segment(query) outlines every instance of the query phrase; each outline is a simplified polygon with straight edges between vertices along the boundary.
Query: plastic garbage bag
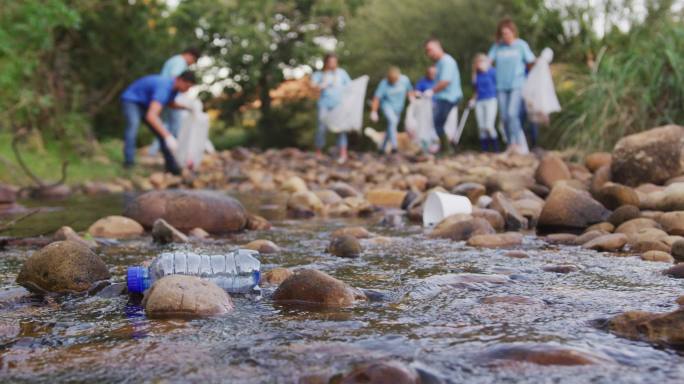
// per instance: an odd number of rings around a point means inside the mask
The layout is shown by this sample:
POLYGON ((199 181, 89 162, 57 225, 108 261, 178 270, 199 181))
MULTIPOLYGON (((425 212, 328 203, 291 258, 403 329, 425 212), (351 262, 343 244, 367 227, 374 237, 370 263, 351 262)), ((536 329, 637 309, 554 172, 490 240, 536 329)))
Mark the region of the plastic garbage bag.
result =
POLYGON ((324 116, 323 122, 331 132, 336 133, 355 131, 361 131, 363 122, 363 114, 365 98, 369 77, 364 75, 354 80, 347 85, 343 91, 341 103, 324 116))
POLYGON ((556 94, 550 68, 550 64, 553 59, 553 51, 549 48, 545 48, 542 52, 534 66, 531 70, 525 83, 522 90, 522 94, 527 110, 529 120, 536 123, 544 124, 548 124, 550 114, 562 110, 556 94))
POLYGON ((191 168, 200 166, 205 150, 209 146, 213 148, 210 144, 208 137, 209 133, 209 117, 203 110, 203 106, 201 101, 197 99, 188 99, 180 102, 191 107, 191 111, 183 111, 182 121, 180 131, 178 138, 179 147, 175 155, 177 161, 180 166, 191 168))
POLYGON ((405 128, 415 144, 419 146, 424 152, 431 152, 435 151, 435 146, 439 147, 439 139, 435 131, 433 121, 432 100, 429 98, 416 98, 409 103, 406 114, 405 123, 405 128))
POLYGON ((449 113, 446 120, 444 127, 445 134, 450 142, 455 142, 457 139, 457 135, 459 135, 458 128, 458 122, 459 124, 458 115, 458 107, 453 107, 449 113))

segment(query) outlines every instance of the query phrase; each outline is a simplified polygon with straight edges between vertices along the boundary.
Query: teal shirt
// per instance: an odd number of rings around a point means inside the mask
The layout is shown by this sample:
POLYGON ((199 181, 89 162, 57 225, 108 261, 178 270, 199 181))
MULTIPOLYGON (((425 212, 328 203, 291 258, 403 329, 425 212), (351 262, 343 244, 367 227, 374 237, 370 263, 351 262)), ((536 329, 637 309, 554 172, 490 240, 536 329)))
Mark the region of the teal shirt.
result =
POLYGON ((189 68, 183 56, 179 54, 172 57, 167 60, 164 64, 160 74, 165 77, 177 77, 189 68))
POLYGON ((333 71, 319 71, 314 73, 312 77, 312 82, 317 86, 322 88, 318 103, 319 107, 323 107, 331 110, 341 102, 342 94, 344 87, 351 82, 351 79, 346 71, 339 68, 333 71))
POLYGON ((392 107, 397 114, 401 114, 403 110, 407 93, 412 90, 412 85, 408 77, 402 74, 399 79, 394 84, 390 84, 386 78, 380 82, 374 94, 374 97, 379 99, 382 106, 388 105, 392 107))
POLYGON ((444 54, 436 63, 437 74, 436 75, 436 83, 443 81, 449 81, 449 85, 444 89, 433 96, 437 100, 445 100, 454 103, 458 102, 463 96, 459 69, 456 60, 448 54, 444 54))
POLYGON ((489 52, 488 56, 494 63, 496 69, 497 91, 508 91, 522 88, 525 80, 525 75, 526 65, 534 62, 535 57, 528 45, 523 39, 517 39, 510 45, 501 43, 497 43, 492 46, 489 52))

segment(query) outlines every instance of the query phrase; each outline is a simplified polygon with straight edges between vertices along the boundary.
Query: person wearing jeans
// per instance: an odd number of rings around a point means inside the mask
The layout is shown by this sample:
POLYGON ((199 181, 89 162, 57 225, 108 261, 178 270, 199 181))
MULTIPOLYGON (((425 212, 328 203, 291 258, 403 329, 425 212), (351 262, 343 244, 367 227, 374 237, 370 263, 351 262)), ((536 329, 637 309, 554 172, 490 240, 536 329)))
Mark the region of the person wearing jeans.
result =
POLYGON ((517 37, 518 32, 515 23, 509 19, 504 19, 499 22, 496 35, 498 40, 491 48, 488 55, 491 61, 495 63, 496 73, 497 96, 501 117, 504 125, 510 151, 526 153, 528 146, 520 121, 520 110, 522 103, 522 96, 521 92, 525 79, 525 71, 527 66, 532 66, 536 58, 525 41, 517 37))
POLYGON ((178 146, 176 139, 166 128, 162 122, 160 116, 164 106, 181 109, 186 107, 176 104, 174 100, 178 92, 185 92, 196 83, 194 73, 187 71, 176 77, 166 77, 159 75, 150 75, 140 78, 127 87, 120 97, 123 112, 126 122, 124 137, 124 167, 133 167, 135 157, 137 132, 141 121, 145 123, 160 141, 160 147, 165 159, 165 169, 174 174, 180 174, 180 169, 175 160, 173 153, 177 150, 178 146))
POLYGON ((412 86, 410 81, 407 76, 401 74, 399 68, 395 67, 391 67, 388 72, 387 77, 380 82, 374 94, 372 102, 370 118, 373 122, 379 121, 378 110, 381 109, 387 121, 387 129, 384 141, 380 149, 381 154, 385 152, 388 143, 392 145, 392 153, 396 153, 398 149, 397 132, 400 118, 405 104, 405 100, 407 96, 412 94, 412 86))
POLYGON ((442 141, 442 148, 449 151, 449 141, 445 132, 444 126, 450 111, 454 108, 463 96, 459 69, 456 60, 450 55, 445 52, 439 40, 435 39, 431 39, 426 42, 425 47, 426 55, 435 62, 436 70, 436 85, 422 94, 427 97, 434 97, 433 119, 436 132, 442 141))

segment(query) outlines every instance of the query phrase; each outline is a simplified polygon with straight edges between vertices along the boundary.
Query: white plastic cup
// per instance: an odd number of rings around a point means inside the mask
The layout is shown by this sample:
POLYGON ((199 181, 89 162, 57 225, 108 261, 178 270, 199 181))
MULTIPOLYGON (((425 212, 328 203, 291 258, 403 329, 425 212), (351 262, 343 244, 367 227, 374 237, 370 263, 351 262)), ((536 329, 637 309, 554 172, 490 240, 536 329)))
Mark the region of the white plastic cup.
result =
POLYGON ((431 192, 427 197, 424 207, 423 216, 423 221, 424 227, 430 227, 437 224, 447 217, 456 214, 472 214, 472 205, 469 199, 463 196, 440 192, 431 192))

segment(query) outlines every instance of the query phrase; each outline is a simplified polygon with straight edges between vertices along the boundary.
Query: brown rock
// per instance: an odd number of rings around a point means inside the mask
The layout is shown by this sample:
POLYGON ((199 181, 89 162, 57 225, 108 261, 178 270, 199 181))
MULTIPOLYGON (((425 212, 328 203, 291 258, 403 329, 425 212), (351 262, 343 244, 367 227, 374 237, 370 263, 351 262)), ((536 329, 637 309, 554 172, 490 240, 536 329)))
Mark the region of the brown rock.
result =
POLYGON ((600 230, 592 230, 584 233, 576 238, 575 243, 577 245, 584 245, 584 244, 593 240, 599 237, 609 234, 610 233, 600 230))
POLYGON ((501 192, 495 192, 492 196, 492 202, 490 207, 500 213, 504 219, 506 225, 506 229, 510 231, 515 231, 527 228, 528 223, 526 218, 521 215, 518 211, 501 192))
POLYGON ((364 383, 383 384, 421 384, 422 382, 417 372, 413 369, 404 365, 403 363, 396 361, 380 361, 362 365, 340 379, 340 384, 360 384, 364 383))
POLYGON ((273 300, 282 303, 307 304, 328 307, 349 307, 359 300, 366 300, 365 294, 349 286, 343 282, 317 270, 304 269, 297 271, 290 277, 283 281, 273 295, 273 300))
POLYGON ((281 186, 281 189, 286 192, 291 193, 304 192, 309 191, 305 181, 301 178, 297 176, 292 176, 285 181, 281 186))
POLYGON ((181 275, 169 275, 157 280, 145 295, 142 303, 145 308, 146 315, 151 318, 193 318, 222 315, 232 311, 234 307, 230 296, 222 289, 214 283, 195 276, 181 275))
POLYGON ((614 181, 630 186, 636 186, 643 183, 652 183, 659 184, 679 174, 680 166, 682 127, 672 125, 668 125, 624 137, 617 143, 613 150, 611 167, 611 171, 614 181))
POLYGON ((358 226, 348 227, 339 228, 331 233, 331 237, 347 236, 351 236, 360 239, 366 239, 372 236, 370 232, 366 228, 358 226))
POLYGON ((314 191, 314 194, 326 205, 330 205, 338 203, 342 201, 342 197, 341 197, 335 192, 331 190, 317 190, 319 191, 314 191))
POLYGON ((73 241, 90 248, 97 248, 97 243, 92 240, 87 240, 78 235, 70 226, 64 226, 57 230, 53 236, 54 241, 73 241))
POLYGON ((503 216, 497 211, 492 209, 480 208, 474 207, 471 215, 476 218, 481 218, 487 220, 495 231, 499 232, 505 230, 505 222, 503 216))
POLYGON ((381 207, 390 208, 401 208, 407 193, 406 191, 393 190, 387 189, 374 189, 369 191, 366 195, 366 199, 370 204, 381 207))
POLYGON ((331 254, 339 257, 348 258, 355 258, 360 256, 363 251, 361 244, 357 238, 352 236, 346 235, 338 236, 332 238, 327 250, 331 254))
POLYGON ((509 345, 499 345, 488 349, 481 357, 491 360, 504 360, 548 366, 556 365, 565 366, 588 365, 598 364, 608 361, 603 357, 584 350, 548 344, 511 344, 509 345))
POLYGON ((548 265, 543 268, 543 271, 548 272, 562 274, 567 274, 578 271, 580 269, 576 266, 571 264, 557 264, 555 265, 548 265))
POLYGON ((144 232, 144 228, 136 221, 126 217, 120 216, 109 216, 98 220, 89 227, 88 232, 91 235, 95 237, 121 239, 141 236, 144 232))
POLYGON ((655 250, 653 251, 647 251, 641 255, 641 259, 647 261, 658 262, 673 263, 674 259, 669 253, 655 250))
POLYGON ((628 240, 627 236, 620 233, 614 234, 609 234, 598 237, 584 244, 582 248, 590 249, 607 252, 615 252, 621 250, 626 244, 628 240))
POLYGON ((152 229, 152 236, 154 241, 161 244, 176 243, 185 243, 189 241, 187 236, 172 226, 163 219, 159 219, 154 222, 152 229))
POLYGON ((671 249, 672 257, 673 257, 675 261, 679 263, 684 262, 684 240, 676 240, 672 245, 671 249))
POLYGON ((640 217, 641 213, 638 207, 631 205, 625 205, 621 206, 611 213, 607 220, 615 227, 619 226, 623 223, 630 220, 635 219, 640 217))
POLYGON ((660 345, 680 346, 684 344, 684 310, 678 309, 673 312, 661 314, 636 311, 630 311, 614 317, 608 323, 608 328, 611 332, 623 337, 636 340, 641 340, 660 345))
POLYGON ((680 263, 675 265, 664 271, 662 272, 666 275, 670 277, 677 278, 684 278, 684 263, 680 263))
POLYGON ((607 183, 611 181, 611 173, 610 166, 603 166, 596 170, 591 180, 590 185, 590 190, 592 193, 596 193, 607 183))
POLYGON ((615 233, 623 233, 629 235, 636 233, 641 229, 650 228, 659 228, 658 223, 651 219, 643 218, 636 218, 623 223, 615 229, 615 233))
POLYGON ((298 217, 311 217, 324 212, 324 204, 315 193, 308 191, 298 192, 291 195, 287 202, 287 207, 288 211, 298 217))
POLYGON ((540 216, 538 225, 541 227, 561 227, 584 228, 592 224, 600 222, 605 220, 609 213, 600 203, 593 199, 589 193, 585 191, 581 191, 567 186, 557 185, 551 192, 547 199, 540 216))
POLYGON ((276 244, 269 240, 259 239, 250 242, 243 246, 243 248, 254 250, 262 254, 266 254, 279 253, 280 249, 276 244))
POLYGON ((252 231, 259 231, 270 230, 272 227, 271 223, 266 219, 264 217, 252 214, 248 214, 247 219, 246 229, 252 231))
POLYGON ((486 189, 484 185, 477 183, 471 182, 467 182, 458 185, 457 187, 453 188, 451 192, 454 194, 468 197, 472 204, 477 204, 478 199, 486 193, 486 189))
POLYGON ((590 226, 584 231, 587 232, 594 230, 597 230, 609 233, 611 233, 615 230, 615 226, 609 222, 602 222, 590 226))
POLYGON ((636 192, 632 188, 616 183, 608 182, 601 187, 596 194, 596 199, 607 208, 612 210, 625 205, 631 205, 637 207, 640 205, 640 199, 636 192))
POLYGON ((486 234, 494 234, 495 231, 486 219, 479 218, 475 218, 470 215, 462 214, 458 214, 447 217, 443 220, 434 228, 430 234, 430 237, 437 238, 447 238, 456 241, 464 241, 475 235, 486 234))
POLYGON ((547 243, 553 244, 572 245, 577 243, 578 236, 574 234, 564 233, 553 234, 547 235, 544 239, 547 243))
POLYGON ((201 239, 205 239, 209 237, 210 236, 208 232, 207 232, 201 228, 194 228, 188 232, 189 235, 194 238, 201 239))
POLYGON ((542 157, 536 170, 535 174, 535 178, 538 183, 546 186, 552 188, 557 181, 572 179, 572 176, 568 167, 562 159, 557 155, 549 153, 542 157))
POLYGON ((591 172, 595 172, 597 170, 601 167, 606 166, 610 166, 612 158, 611 154, 607 152, 598 152, 587 155, 585 158, 585 165, 591 172))
POLYGON ((512 258, 516 258, 521 259, 530 257, 528 255, 528 254, 522 251, 509 251, 505 253, 504 252, 504 256, 512 258))
POLYGON ((21 285, 34 292, 41 293, 50 292, 59 293, 82 292, 89 290, 98 283, 110 278, 109 272, 103 261, 88 247, 74 241, 58 241, 50 244, 31 255, 25 262, 17 278, 17 284, 21 285))
POLYGON ((673 212, 668 212, 663 214, 657 219, 658 223, 662 226, 663 230, 672 235, 684 236, 684 211, 677 211, 673 212))
POLYGON ((294 274, 294 272, 287 268, 274 268, 264 273, 260 281, 260 284, 267 285, 275 286, 279 285, 288 278, 294 274))
POLYGON ((508 247, 522 244, 523 237, 522 234, 515 232, 506 232, 506 233, 486 235, 477 235, 472 237, 467 241, 467 245, 474 247, 495 248, 508 247))

